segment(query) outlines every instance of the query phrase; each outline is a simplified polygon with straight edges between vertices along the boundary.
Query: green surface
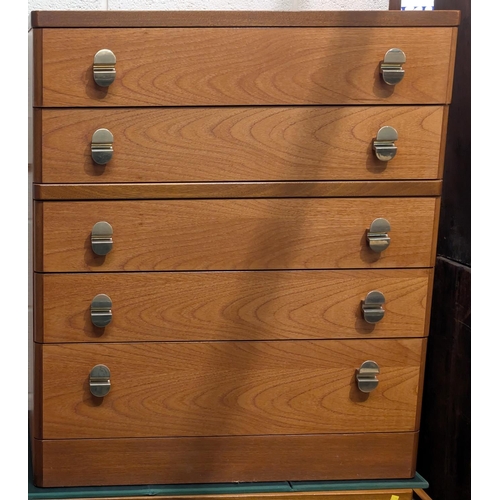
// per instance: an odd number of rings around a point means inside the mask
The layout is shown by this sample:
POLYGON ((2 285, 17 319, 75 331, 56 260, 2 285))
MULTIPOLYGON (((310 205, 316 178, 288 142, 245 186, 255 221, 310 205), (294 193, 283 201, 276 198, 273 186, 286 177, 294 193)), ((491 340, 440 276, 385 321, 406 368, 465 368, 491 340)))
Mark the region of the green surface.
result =
POLYGON ((373 480, 368 480, 360 481, 356 480, 348 481, 317 481, 291 482, 289 483, 294 491, 338 491, 342 490, 347 491, 357 490, 394 489, 415 489, 419 488, 424 489, 428 488, 429 484, 420 474, 416 473, 415 477, 410 479, 395 479, 373 480))

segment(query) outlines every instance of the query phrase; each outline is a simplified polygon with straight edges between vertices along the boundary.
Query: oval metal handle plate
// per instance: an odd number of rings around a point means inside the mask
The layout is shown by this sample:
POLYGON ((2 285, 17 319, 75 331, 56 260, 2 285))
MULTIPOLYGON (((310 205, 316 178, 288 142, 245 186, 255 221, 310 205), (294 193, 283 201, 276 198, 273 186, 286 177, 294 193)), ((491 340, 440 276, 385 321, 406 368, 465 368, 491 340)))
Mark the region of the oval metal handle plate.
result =
POLYGON ((385 303, 385 297, 382 292, 378 291, 370 291, 362 302, 362 306, 363 316, 364 320, 368 323, 373 324, 377 323, 383 319, 386 311, 382 308, 385 303))
POLYGON ((113 147, 114 135, 107 129, 103 128, 95 131, 92 137, 91 146, 91 155, 94 162, 100 165, 104 165, 109 162, 112 158, 113 154, 113 147))
POLYGON ((357 370, 356 377, 358 387, 361 392, 366 393, 370 393, 377 387, 379 382, 377 376, 380 372, 380 368, 376 362, 369 360, 364 362, 363 362, 359 369, 357 370))
POLYGON ((385 219, 381 218, 378 218, 373 221, 367 234, 367 239, 370 249, 375 252, 379 253, 388 248, 390 244, 390 238, 388 234, 387 234, 391 229, 390 223, 385 219))
POLYGON ((103 328, 111 323, 112 317, 112 302, 109 296, 105 294, 97 294, 93 299, 91 303, 91 321, 96 327, 103 328))
POLYGON ((381 161, 387 162, 394 158, 397 152, 397 147, 394 143, 398 138, 398 133, 393 127, 385 126, 380 128, 375 139, 373 141, 373 149, 377 158, 381 161))
POLYGON ((115 67, 116 63, 116 58, 113 52, 108 49, 102 49, 95 54, 93 64, 93 76, 96 84, 102 87, 108 87, 114 82, 116 75, 116 71, 115 67))
POLYGON ((112 249, 113 245, 113 238, 112 240, 113 231, 112 227, 108 222, 103 221, 96 223, 93 227, 91 237, 91 244, 93 252, 97 255, 105 255, 109 253, 112 249))
POLYGON ((391 48, 386 53, 383 60, 380 64, 380 72, 385 83, 392 86, 400 82, 404 78, 405 70, 401 67, 406 61, 406 55, 401 49, 395 48, 391 48))
POLYGON ((110 370, 106 365, 100 364, 93 367, 89 375, 89 383, 90 391, 94 396, 98 397, 102 397, 106 396, 109 392, 111 387, 110 378, 110 370))

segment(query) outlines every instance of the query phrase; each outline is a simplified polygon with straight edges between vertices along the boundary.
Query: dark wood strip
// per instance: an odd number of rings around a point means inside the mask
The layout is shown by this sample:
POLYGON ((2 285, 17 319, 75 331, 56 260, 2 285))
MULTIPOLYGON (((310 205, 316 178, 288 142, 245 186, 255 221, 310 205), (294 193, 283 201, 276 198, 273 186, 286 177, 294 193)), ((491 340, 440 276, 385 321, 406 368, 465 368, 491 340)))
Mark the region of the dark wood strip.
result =
POLYGON ((389 0, 389 10, 401 10, 401 0, 389 0))
POLYGON ((43 30, 34 30, 33 35, 33 107, 39 107, 43 106, 43 34, 43 30))
POLYGON ((43 271, 43 203, 33 202, 33 252, 32 256, 33 260, 33 271, 43 271))
POLYGON ((378 479, 382 477, 409 478, 414 476, 413 457, 417 433, 329 434, 306 436, 209 437, 191 438, 111 439, 35 440, 37 461, 34 468, 38 487, 62 486, 150 484, 168 484, 191 483, 195 478, 197 483, 308 480, 378 479))
POLYGON ((454 83, 454 73, 456 61, 457 42, 458 34, 458 28, 454 28, 452 31, 452 40, 450 58, 449 72, 448 85, 448 93, 447 102, 450 103, 452 98, 452 94, 454 83))
POLYGON ((156 183, 120 184, 34 184, 34 199, 47 201, 56 200, 87 200, 154 199, 239 198, 262 198, 327 197, 372 197, 376 196, 393 197, 405 196, 426 197, 432 197, 441 195, 442 180, 430 180, 428 181, 364 181, 288 182, 204 183, 156 183))
POLYGON ((393 10, 389 11, 337 11, 283 12, 261 11, 194 11, 190 12, 180 11, 35 11, 31 12, 31 28, 105 27, 116 28, 135 27, 289 27, 295 26, 312 27, 395 27, 455 26, 459 24, 460 15, 459 11, 426 11, 404 12, 393 10))
MULTIPOLYGON (((33 405, 32 426, 31 430, 32 432, 32 436, 43 436, 43 369, 42 348, 40 344, 34 343, 34 367, 33 372, 34 384, 33 405)), ((37 446, 33 446, 34 460, 36 460, 37 450, 37 446)))
POLYGON ((423 392, 425 375, 425 369, 427 346, 428 342, 425 338, 422 343, 420 371, 419 378, 418 388, 417 390, 418 394, 417 401, 417 406, 415 424, 415 429, 419 431, 421 419, 421 412, 423 396, 423 392))
POLYGON ((35 342, 44 342, 44 311, 45 307, 44 304, 45 300, 43 288, 44 284, 44 275, 40 273, 34 272, 33 275, 33 304, 34 308, 33 321, 33 338, 35 342))
POLYGON ((437 179, 443 179, 444 168, 445 162, 446 142, 447 136, 447 131, 449 116, 449 110, 450 106, 445 104, 443 111, 443 115, 441 135, 441 143, 440 148, 438 170, 438 174, 437 179))
POLYGON ((42 183, 42 146, 43 128, 42 113, 40 108, 33 108, 33 160, 33 183, 42 183))

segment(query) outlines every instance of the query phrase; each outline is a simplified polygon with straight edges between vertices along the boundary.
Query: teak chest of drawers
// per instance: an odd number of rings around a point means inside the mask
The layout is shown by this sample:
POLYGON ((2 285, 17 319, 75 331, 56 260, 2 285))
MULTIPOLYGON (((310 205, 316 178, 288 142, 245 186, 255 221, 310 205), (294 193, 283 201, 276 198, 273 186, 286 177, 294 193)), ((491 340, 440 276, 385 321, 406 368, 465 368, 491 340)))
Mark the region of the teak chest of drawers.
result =
POLYGON ((450 102, 458 12, 33 12, 32 19, 34 46, 34 296, 35 386, 33 420, 34 472, 38 486, 402 478, 414 476, 439 210, 447 111, 450 102))

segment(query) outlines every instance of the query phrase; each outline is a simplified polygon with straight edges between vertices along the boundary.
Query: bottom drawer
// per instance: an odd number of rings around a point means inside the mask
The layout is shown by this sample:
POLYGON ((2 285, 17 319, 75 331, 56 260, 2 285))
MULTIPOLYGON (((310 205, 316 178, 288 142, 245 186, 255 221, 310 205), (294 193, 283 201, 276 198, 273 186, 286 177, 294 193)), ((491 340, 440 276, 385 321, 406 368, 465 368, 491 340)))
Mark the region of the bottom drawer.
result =
POLYGON ((72 486, 150 484, 325 480, 403 478, 413 477, 415 473, 415 461, 418 432, 294 436, 243 436, 231 437, 119 439, 34 440, 34 465, 35 485, 44 487, 59 486, 72 486))
POLYGON ((418 430, 417 420, 426 338, 404 339, 328 340, 248 342, 176 342, 92 344, 36 344, 35 359, 38 376, 35 398, 37 408, 35 437, 40 439, 133 438, 208 436, 293 435, 368 432, 408 432, 418 430), (363 392, 356 377, 358 368, 367 360, 374 360, 379 365, 378 384, 371 392, 363 392), (103 398, 91 394, 89 375, 95 365, 105 365, 109 370, 110 390, 103 398))

